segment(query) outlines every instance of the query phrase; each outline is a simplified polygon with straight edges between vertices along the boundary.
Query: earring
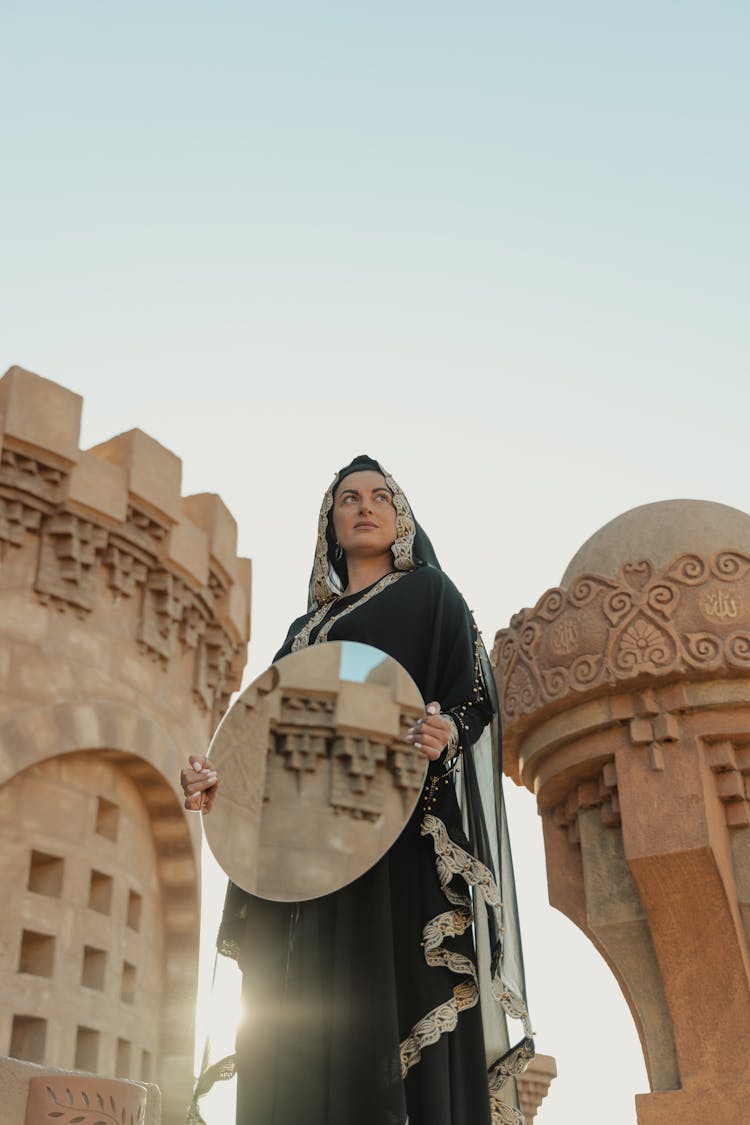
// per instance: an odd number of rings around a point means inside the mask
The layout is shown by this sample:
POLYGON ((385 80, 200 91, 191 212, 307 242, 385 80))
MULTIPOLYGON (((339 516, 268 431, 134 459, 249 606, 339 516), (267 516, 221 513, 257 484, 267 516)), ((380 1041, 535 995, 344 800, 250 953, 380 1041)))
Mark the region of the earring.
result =
POLYGON ((343 556, 343 551, 339 543, 337 541, 334 556, 336 561, 340 561, 343 556))

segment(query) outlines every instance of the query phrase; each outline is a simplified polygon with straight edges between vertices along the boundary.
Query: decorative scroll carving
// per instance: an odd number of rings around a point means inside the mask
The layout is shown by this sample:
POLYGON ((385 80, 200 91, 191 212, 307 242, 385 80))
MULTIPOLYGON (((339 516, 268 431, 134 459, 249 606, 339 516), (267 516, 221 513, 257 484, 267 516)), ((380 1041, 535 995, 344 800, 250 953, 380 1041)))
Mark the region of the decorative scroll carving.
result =
POLYGON ((568 794, 565 800, 553 809, 553 819, 556 824, 567 831, 569 842, 575 845, 580 845, 578 814, 581 809, 600 808, 602 823, 607 827, 617 827, 621 824, 615 763, 611 761, 606 764, 595 778, 584 781, 576 785, 568 794))
POLYGON ((96 598, 97 556, 104 550, 107 534, 105 530, 70 513, 63 512, 47 516, 42 520, 38 565, 35 588, 43 602, 52 599, 63 606, 67 604, 82 610, 92 610, 96 598))
POLYGON ((514 725, 564 697, 579 697, 610 690, 615 684, 657 678, 675 678, 686 673, 745 672, 750 668, 750 556, 734 550, 723 550, 705 559, 693 554, 681 555, 659 571, 647 559, 624 564, 617 580, 597 575, 582 575, 566 590, 555 588, 544 593, 535 606, 514 615, 508 628, 498 631, 491 659, 496 668, 506 728, 512 733, 514 725))

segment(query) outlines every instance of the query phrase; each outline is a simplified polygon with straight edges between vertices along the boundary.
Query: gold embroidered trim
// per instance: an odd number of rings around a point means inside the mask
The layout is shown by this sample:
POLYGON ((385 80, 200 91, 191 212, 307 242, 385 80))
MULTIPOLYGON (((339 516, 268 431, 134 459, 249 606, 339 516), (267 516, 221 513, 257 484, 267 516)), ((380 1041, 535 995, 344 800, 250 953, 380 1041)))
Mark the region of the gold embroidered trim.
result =
POLYGON ((239 962, 240 954, 240 947, 238 942, 233 939, 224 938, 217 948, 220 955, 225 956, 239 962))
MULTIPOLYGON (((445 949, 442 944, 446 938, 462 934, 474 922, 470 898, 453 890, 450 884, 455 875, 460 875, 467 885, 476 889, 487 905, 496 912, 498 931, 502 935, 500 912, 502 905, 497 885, 489 869, 450 839, 445 824, 432 814, 425 814, 420 833, 432 836, 441 891, 456 908, 438 915, 424 926, 422 946, 428 966, 443 966, 464 976, 464 980, 454 986, 452 998, 434 1009, 415 1025, 401 1045, 400 1052, 403 1078, 411 1067, 420 1061, 422 1049, 438 1041, 439 1037, 455 1030, 460 1012, 476 1005, 479 1001, 478 977, 474 962, 463 954, 445 949)), ((522 999, 514 994, 503 982, 499 970, 492 982, 492 993, 510 1015, 523 1020, 527 1038, 492 1067, 488 1074, 492 1125, 524 1125, 524 1120, 518 1109, 502 1101, 500 1092, 508 1079, 520 1073, 534 1054, 529 1021, 522 999)))
MULTIPOLYGON (((339 480, 338 473, 326 491, 319 515, 316 548, 311 586, 311 609, 318 609, 330 603, 340 592, 331 576, 331 565, 329 560, 327 534, 329 514, 333 504, 334 492, 339 480)), ((395 568, 399 573, 416 570, 416 563, 413 557, 413 546, 416 533, 416 525, 406 496, 393 477, 376 461, 392 495, 396 516, 396 538, 391 547, 395 568)))
POLYGON ((318 521, 318 533, 313 571, 312 586, 313 608, 327 605, 336 595, 336 590, 332 587, 330 579, 330 566, 328 558, 327 527, 329 513, 333 503, 333 493, 338 480, 338 475, 336 475, 327 490, 325 494, 318 521))
MULTIPOLYGON (((339 613, 335 613, 326 621, 315 640, 315 644, 324 642, 334 624, 349 613, 363 605, 386 588, 404 576, 402 572, 393 571, 387 574, 382 578, 356 601, 342 609, 339 613)), ((318 625, 330 608, 328 604, 319 608, 296 636, 292 644, 292 651, 297 651, 308 646, 311 632, 318 625)))
POLYGON ((411 1067, 419 1062, 423 1048, 437 1042, 442 1035, 453 1031, 457 1025, 459 1013, 476 1005, 479 1000, 479 990, 474 980, 470 979, 459 982, 454 986, 452 998, 431 1011, 412 1028, 410 1034, 400 1045, 401 1071, 403 1079, 411 1067))
POLYGON ((416 564, 413 557, 413 547, 416 531, 416 527, 410 507, 403 492, 391 475, 380 466, 381 472, 392 495, 394 507, 396 511, 396 538, 391 547, 395 567, 397 571, 406 572, 416 569, 416 564))
MULTIPOLYGON (((442 821, 432 814, 426 814, 422 820, 421 835, 432 835, 436 858, 436 866, 443 891, 450 900, 448 884, 454 875, 459 875, 468 885, 477 888, 485 902, 494 912, 499 934, 503 935, 502 916, 502 906, 497 885, 491 872, 486 866, 452 841, 442 821)), ((502 977, 500 956, 497 970, 491 982, 492 995, 503 1007, 510 1017, 523 1021, 525 1036, 532 1037, 530 1020, 523 999, 510 988, 502 977)))
POLYGON ((500 1090, 511 1077, 516 1077, 524 1071, 529 1062, 535 1055, 534 1043, 531 1039, 525 1038, 514 1048, 492 1065, 488 1072, 489 1087, 491 1094, 500 1090))
POLYGON ((491 1096, 490 1099, 491 1119, 492 1125, 526 1125, 525 1119, 522 1113, 518 1109, 491 1096))
POLYGON ((198 1078, 190 1105, 187 1112, 186 1125, 206 1125, 199 1111, 198 1102, 213 1086, 218 1081, 224 1081, 233 1078, 236 1073, 236 1067, 237 1055, 233 1054, 225 1057, 205 1069, 198 1078))

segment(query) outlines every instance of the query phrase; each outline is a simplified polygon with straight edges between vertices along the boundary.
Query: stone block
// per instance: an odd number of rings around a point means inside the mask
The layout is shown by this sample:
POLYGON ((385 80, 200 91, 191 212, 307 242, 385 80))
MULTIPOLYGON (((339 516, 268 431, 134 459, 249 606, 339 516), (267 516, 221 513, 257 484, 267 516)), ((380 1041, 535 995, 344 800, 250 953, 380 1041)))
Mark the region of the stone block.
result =
POLYGON ((278 666, 281 690, 294 689, 301 694, 308 690, 334 694, 338 692, 340 655, 338 645, 321 645, 295 653, 289 653, 278 666), (310 659, 311 651, 316 654, 314 659, 310 659))
POLYGON ((113 463, 91 451, 83 451, 67 481, 66 500, 70 509, 87 518, 114 524, 123 523, 127 519, 128 481, 126 470, 120 465, 113 463))
POLYGON ((729 801, 742 800, 746 797, 743 777, 737 770, 732 771, 728 771, 717 774, 716 779, 717 792, 721 800, 726 802, 729 801))
POLYGON ((154 439, 139 429, 133 429, 93 447, 89 452, 104 460, 123 468, 127 475, 129 493, 135 503, 159 522, 170 524, 180 519, 181 461, 177 456, 154 439))
POLYGON ((79 458, 79 440, 82 398, 68 389, 15 365, 9 369, 0 381, 0 405, 2 444, 15 450, 38 456, 44 463, 67 469, 73 466, 79 458))
POLYGON ((94 1075, 83 1075, 12 1058, 0 1058, 0 1103, 3 1108, 3 1125, 46 1125, 51 1119, 49 1115, 63 1110, 64 1116, 56 1120, 66 1120, 75 1115, 73 1105, 81 1107, 81 1112, 87 1123, 96 1119, 92 1109, 98 1106, 96 1095, 98 1091, 106 1100, 107 1112, 112 1113, 108 1099, 111 1093, 118 1108, 118 1122, 122 1111, 126 1108, 126 1119, 130 1121, 129 1112, 133 1110, 133 1121, 137 1120, 144 1125, 161 1125, 161 1095, 158 1087, 152 1084, 100 1078, 94 1075), (86 1111, 86 1104, 79 1096, 84 1091, 92 1108, 86 1111), (74 1100, 72 1105, 67 1094, 68 1089, 74 1100), (48 1092, 52 1089, 57 1107, 48 1092))
POLYGON ((630 733, 631 741, 636 745, 649 743, 654 739, 653 730, 651 721, 647 719, 637 719, 635 718, 630 721, 630 733))
POLYGON ((400 708, 391 699, 389 689, 379 684, 361 684, 343 681, 339 692, 336 711, 337 726, 340 731, 353 732, 361 731, 373 735, 379 735, 387 740, 398 736, 400 729, 400 708))
POLYGON ((213 562, 218 565, 222 577, 227 585, 234 581, 236 572, 237 526, 235 519, 219 496, 212 493, 202 493, 185 497, 182 501, 182 514, 208 534, 210 555, 213 562))
POLYGON ((244 588, 236 582, 230 589, 226 606, 226 613, 227 623, 233 633, 236 643, 243 644, 249 642, 249 606, 244 588))
POLYGON ((171 529, 167 550, 167 560, 193 585, 204 586, 208 584, 209 546, 207 534, 191 520, 182 517, 171 529))
POLYGON ((251 603, 252 591, 252 559, 245 557, 238 557, 236 561, 236 568, 235 572, 239 583, 245 591, 248 607, 251 603))
POLYGON ((653 720, 654 738, 658 741, 665 741, 670 742, 679 740, 679 723, 677 717, 670 714, 660 714, 653 720))
POLYGON ((33 699, 39 702, 56 702, 70 698, 74 688, 74 678, 70 666, 59 660, 46 657, 40 651, 24 646, 25 652, 19 646, 14 654, 13 667, 13 678, 15 690, 18 695, 33 699))
POLYGON ((49 612, 46 608, 31 600, 26 600, 15 590, 2 590, 0 594, 0 618, 3 636, 18 639, 34 645, 44 641, 48 628, 49 612))

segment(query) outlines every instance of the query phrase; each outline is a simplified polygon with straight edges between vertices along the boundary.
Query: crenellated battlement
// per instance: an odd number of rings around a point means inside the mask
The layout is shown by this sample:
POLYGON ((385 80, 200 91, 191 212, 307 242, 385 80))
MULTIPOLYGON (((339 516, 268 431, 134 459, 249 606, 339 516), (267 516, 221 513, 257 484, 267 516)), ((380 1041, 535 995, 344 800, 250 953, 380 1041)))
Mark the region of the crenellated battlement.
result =
POLYGON ((0 378, 0 549, 21 547, 30 535, 38 538, 33 586, 38 601, 86 618, 107 590, 112 598, 140 598, 140 609, 135 627, 139 649, 166 664, 180 651, 194 651, 194 696, 210 712, 219 715, 240 681, 250 629, 251 560, 237 557, 237 523, 219 496, 205 493, 181 497, 181 459, 142 430, 132 429, 84 451, 79 446, 82 398, 68 389, 16 366, 0 378))

